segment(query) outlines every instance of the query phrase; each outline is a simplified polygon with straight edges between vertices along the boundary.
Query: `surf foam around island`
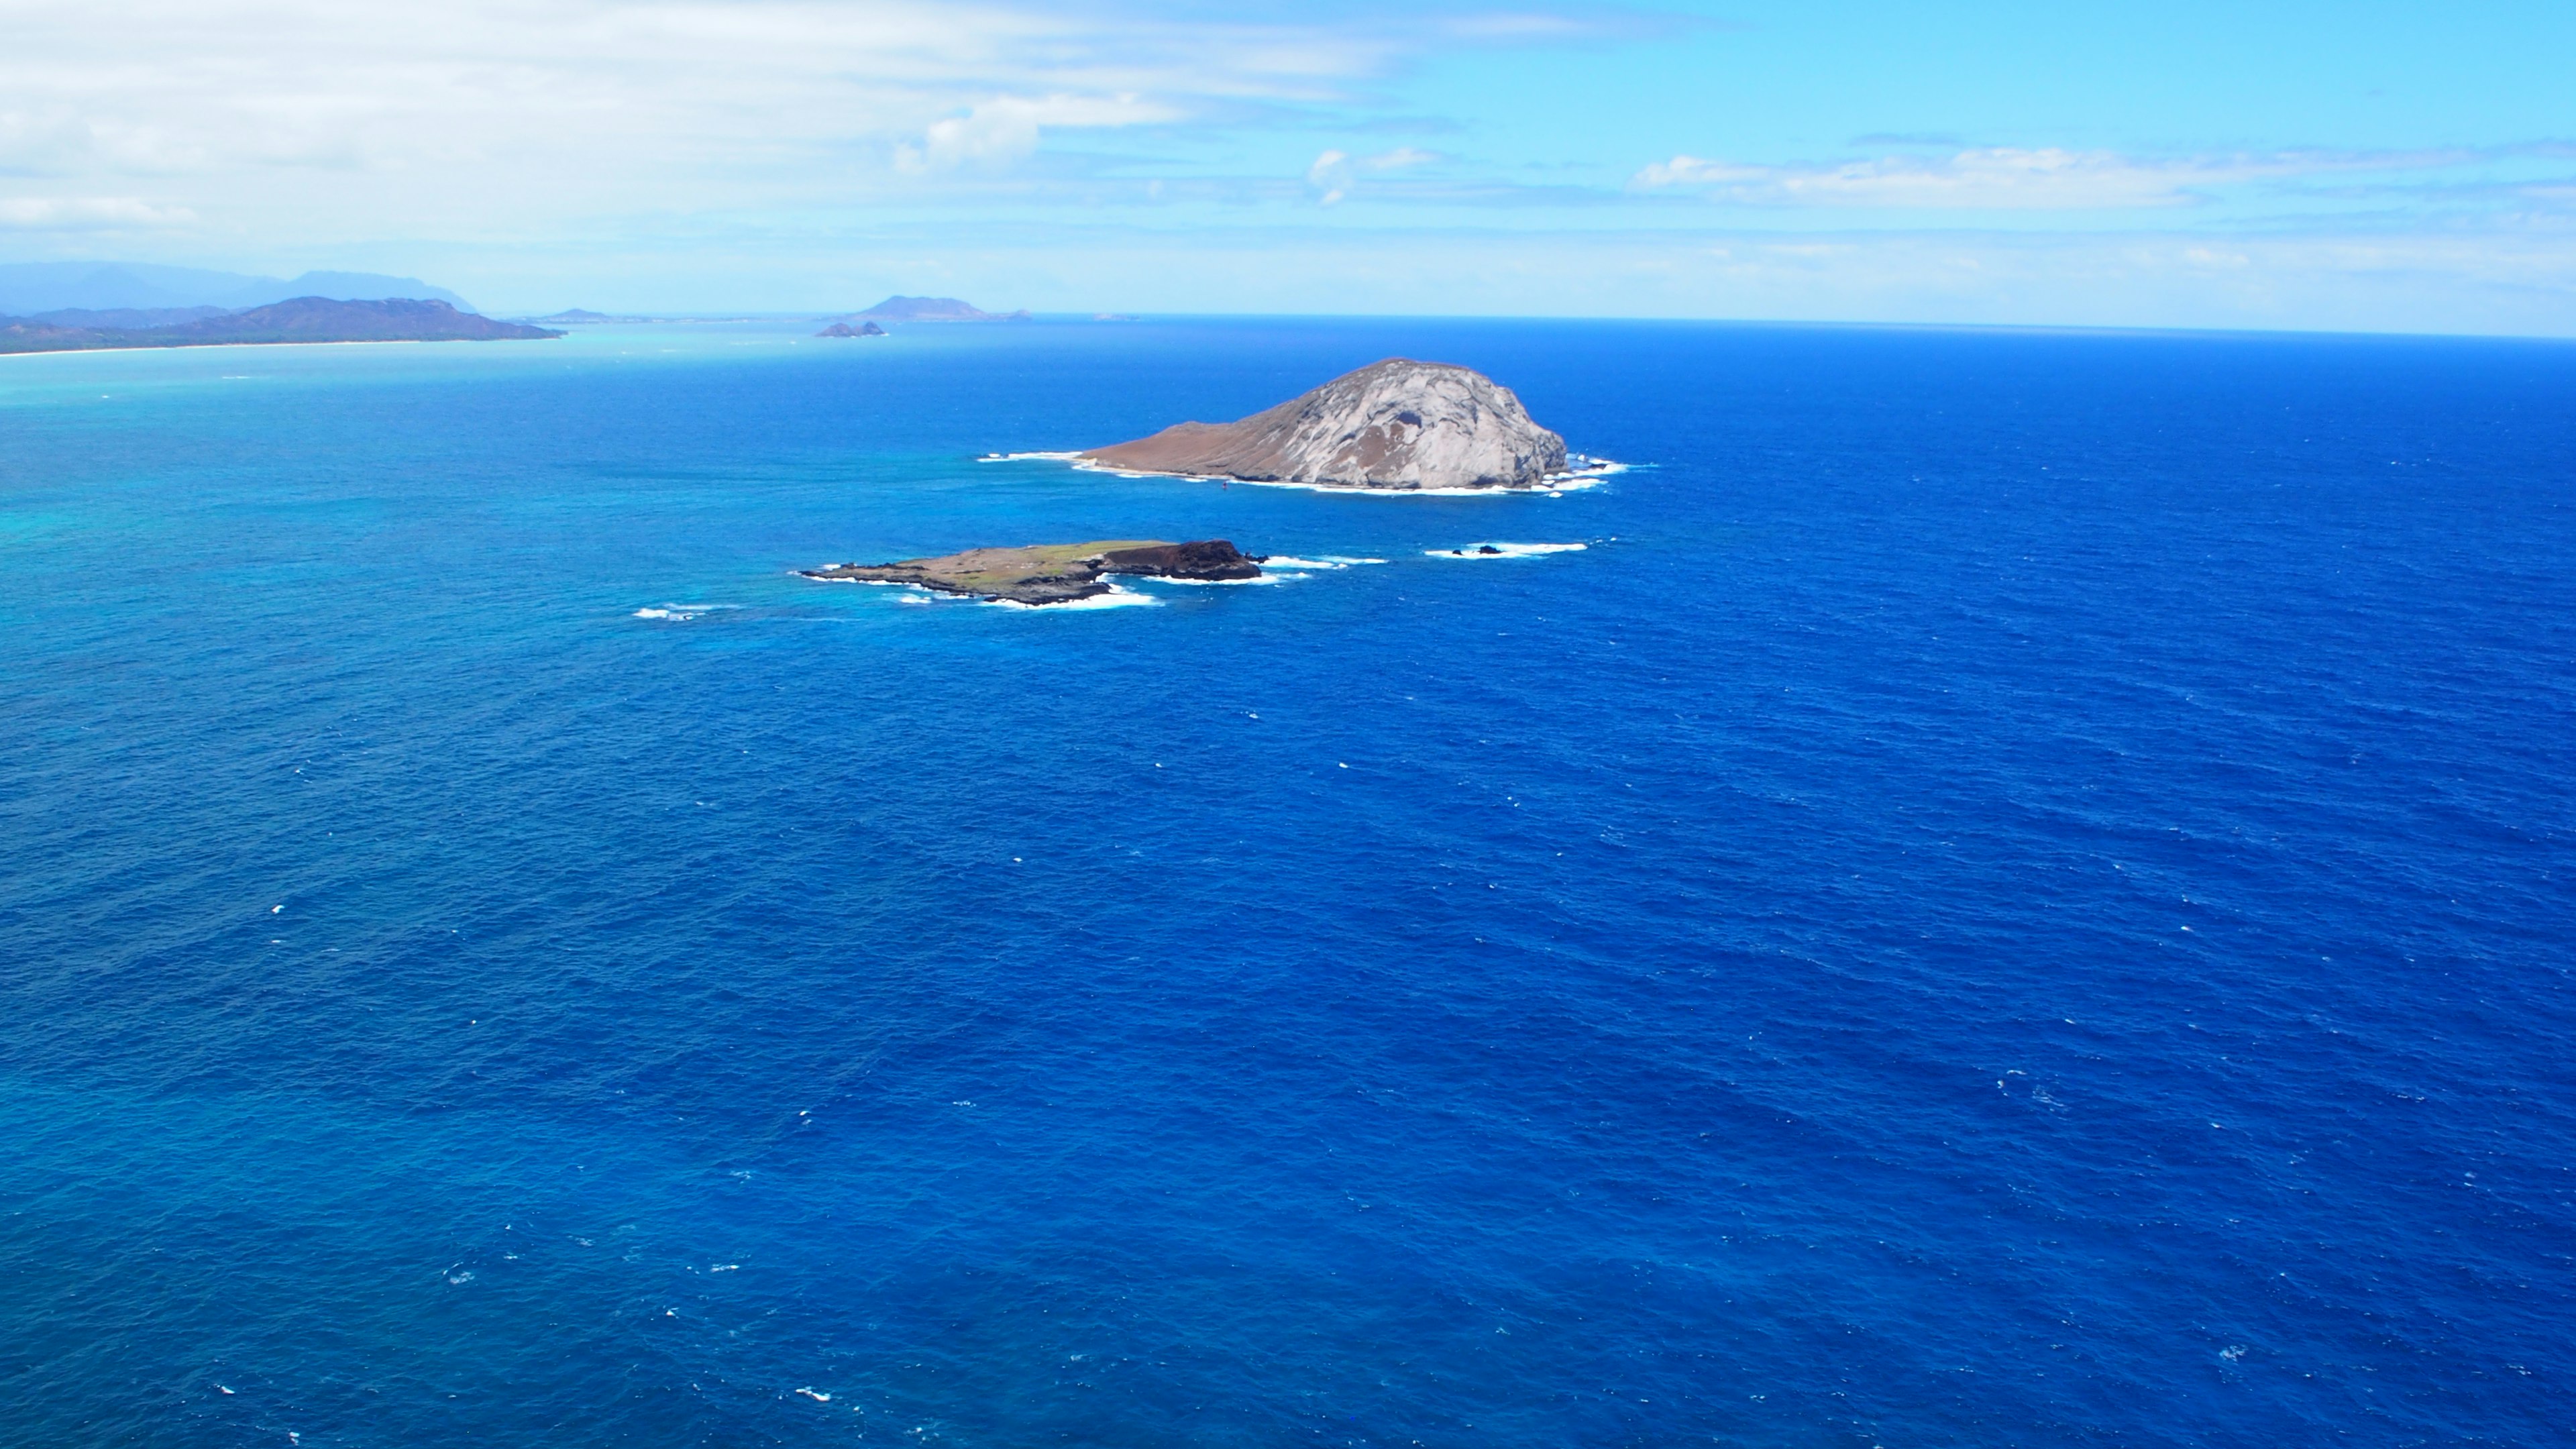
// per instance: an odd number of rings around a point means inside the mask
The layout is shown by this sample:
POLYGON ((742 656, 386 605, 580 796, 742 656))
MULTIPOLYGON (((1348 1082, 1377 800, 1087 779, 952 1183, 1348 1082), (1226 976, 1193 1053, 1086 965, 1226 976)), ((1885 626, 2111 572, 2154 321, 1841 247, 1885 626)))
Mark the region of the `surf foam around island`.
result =
POLYGON ((989 607, 1038 612, 1070 612, 1145 606, 1159 606, 1162 601, 1142 592, 1113 586, 1108 592, 1072 600, 1035 604, 1000 598, 987 599, 978 601, 989 607))
POLYGON ((1425 551, 1426 556, 1445 559, 1516 558, 1585 550, 1589 545, 1579 542, 1557 543, 1525 543, 1481 542, 1454 549, 1433 549, 1425 551))
POLYGON ((1384 488, 1275 479, 1250 479, 1226 475, 1143 469, 1100 462, 1081 451, 1023 451, 980 455, 977 463, 1064 462, 1077 472, 1104 474, 1124 479, 1166 478, 1343 495, 1434 497, 1488 497, 1526 495, 1557 496, 1598 486, 1604 479, 1629 471, 1631 464, 1579 456, 1567 470, 1549 475, 1541 482, 1522 486, 1384 488))
MULTIPOLYGON (((1390 488, 1314 483, 1291 480, 1265 480, 1216 475, 1141 470, 1098 463, 1082 455, 1022 454, 1010 458, 1040 458, 1071 457, 1074 471, 1107 474, 1125 479, 1170 478, 1191 481, 1215 481, 1228 486, 1278 488, 1340 496, 1447 497, 1561 496, 1565 492, 1592 488, 1614 473, 1628 471, 1625 464, 1605 464, 1583 471, 1552 475, 1542 484, 1522 486, 1390 488)), ((999 457, 982 461, 1004 461, 999 457)))

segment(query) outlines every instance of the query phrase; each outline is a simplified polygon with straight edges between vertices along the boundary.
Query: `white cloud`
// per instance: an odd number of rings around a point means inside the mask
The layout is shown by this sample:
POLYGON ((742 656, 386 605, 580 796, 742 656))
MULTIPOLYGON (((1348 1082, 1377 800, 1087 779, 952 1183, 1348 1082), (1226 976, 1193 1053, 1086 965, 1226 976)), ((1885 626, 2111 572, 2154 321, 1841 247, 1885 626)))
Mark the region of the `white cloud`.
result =
POLYGON ((1307 185, 1319 193, 1318 204, 1329 206, 1344 200, 1363 173, 1380 173, 1433 163, 1443 159, 1440 154, 1407 146, 1381 153, 1355 158, 1338 149, 1323 151, 1310 166, 1306 175, 1307 185))
POLYGON ((133 198, 0 198, 0 230, 61 231, 168 228, 196 220, 190 209, 158 206, 133 198))
POLYGON ((355 218, 358 234, 507 234, 533 216, 710 214, 761 206, 837 203, 995 173, 1031 156, 1054 129, 1136 127, 1333 103, 1428 41, 1381 27, 1178 21, 1018 0, 952 5, 919 0, 396 0, 317 6, 302 0, 0 0, 0 174, 67 177, 84 190, 121 191, 120 180, 176 178, 177 191, 209 214, 293 236, 323 218, 355 218))
POLYGON ((1987 147, 1937 157, 1897 156, 1833 165, 1752 165, 1681 155, 1644 167, 1631 181, 1639 189, 1689 187, 1744 204, 1949 209, 2119 209, 2184 205, 2199 199, 2205 189, 2244 181, 2350 167, 2352 160, 2315 155, 2165 159, 2138 159, 2107 151, 1987 147))
POLYGON ((1036 153, 1044 128, 1106 128, 1163 123, 1179 119, 1183 113, 1177 106, 1126 93, 1112 96, 1056 95, 1039 98, 1005 96, 975 105, 964 115, 944 118, 928 125, 919 144, 899 144, 894 152, 897 169, 912 174, 968 169, 1001 170, 1036 153))

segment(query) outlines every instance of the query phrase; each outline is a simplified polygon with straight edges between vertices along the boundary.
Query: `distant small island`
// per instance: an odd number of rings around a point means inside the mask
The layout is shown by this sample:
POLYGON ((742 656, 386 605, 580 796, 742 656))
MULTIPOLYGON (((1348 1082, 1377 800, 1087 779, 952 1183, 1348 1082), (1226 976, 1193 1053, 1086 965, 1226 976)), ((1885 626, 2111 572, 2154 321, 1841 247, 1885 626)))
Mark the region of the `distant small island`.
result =
POLYGON ((985 312, 960 299, 894 295, 867 309, 849 315, 846 320, 853 322, 872 320, 887 322, 977 322, 1030 320, 1031 314, 1025 310, 1004 314, 985 312))
POLYGON ((885 329, 872 320, 855 329, 846 322, 837 322, 817 333, 817 337, 834 338, 881 337, 888 335, 885 329))
POLYGON ((1542 489, 1567 470, 1569 457, 1563 438, 1533 421, 1514 393, 1482 374, 1457 365, 1391 358, 1354 371, 1300 396, 1231 424, 1179 423, 1147 438, 1091 450, 1079 456, 1098 465, 1147 472, 1370 490, 1542 489))
POLYGON ((1212 581, 1244 580, 1261 576, 1260 560, 1243 554, 1227 539, 1175 543, 1149 540, 1110 540, 1085 543, 982 548, 945 556, 871 565, 850 563, 799 572, 815 580, 911 585, 939 592, 1033 605, 1068 603, 1110 592, 1106 577, 1118 575, 1212 581))
POLYGON ((561 338, 560 331, 490 319, 437 300, 401 299, 350 301, 304 297, 247 309, 148 326, 81 325, 72 319, 0 318, 0 353, 21 353, 256 344, 537 339, 561 338))

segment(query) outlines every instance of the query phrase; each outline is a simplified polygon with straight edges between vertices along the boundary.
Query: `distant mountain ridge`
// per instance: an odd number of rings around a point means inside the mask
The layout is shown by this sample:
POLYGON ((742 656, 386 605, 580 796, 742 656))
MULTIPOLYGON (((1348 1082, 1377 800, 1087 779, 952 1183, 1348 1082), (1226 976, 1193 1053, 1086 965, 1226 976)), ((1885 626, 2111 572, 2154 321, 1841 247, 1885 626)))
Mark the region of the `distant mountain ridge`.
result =
POLYGON ((156 327, 130 328, 62 325, 45 319, 0 317, 0 353, 13 353, 223 345, 387 341, 468 341, 559 338, 563 332, 491 319, 458 310, 444 301, 415 299, 348 300, 302 297, 237 312, 212 315, 156 327))
POLYGON ((350 301, 405 297, 444 302, 464 313, 476 310, 457 294, 414 278, 355 272, 316 271, 288 280, 216 271, 134 263, 56 262, 0 264, 0 315, 28 316, 74 309, 89 311, 150 311, 204 307, 233 311, 305 297, 350 301))

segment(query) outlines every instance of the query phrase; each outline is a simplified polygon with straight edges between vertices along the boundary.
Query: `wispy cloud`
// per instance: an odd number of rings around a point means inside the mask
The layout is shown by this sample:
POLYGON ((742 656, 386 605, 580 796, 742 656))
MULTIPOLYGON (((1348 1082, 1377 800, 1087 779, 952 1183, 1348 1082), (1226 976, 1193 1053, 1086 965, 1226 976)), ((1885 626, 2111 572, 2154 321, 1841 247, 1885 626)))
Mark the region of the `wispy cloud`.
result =
POLYGON ((1041 97, 1003 96, 975 104, 962 115, 942 118, 927 125, 918 143, 897 143, 893 154, 897 170, 914 175, 969 169, 1002 170, 1036 153, 1046 129, 1105 129, 1164 123, 1180 120, 1184 112, 1175 104, 1150 100, 1132 92, 1106 96, 1060 94, 1041 97))
POLYGON ((1983 147, 1941 155, 1898 155, 1843 163, 1770 165, 1729 162, 1682 154, 1641 168, 1631 182, 1642 190, 1687 188, 1743 205, 1996 210, 2099 210, 2182 206, 2204 200, 2217 189, 2256 181, 2361 171, 2415 170, 2461 162, 2464 152, 2392 154, 2308 151, 2171 158, 2136 157, 2102 149, 1983 147))
POLYGON ((1533 43, 1548 27, 1504 24, 1483 40, 1463 39, 1454 11, 1406 25, 1344 19, 1217 21, 1102 6, 888 0, 386 0, 319 8, 296 0, 104 0, 91 6, 0 0, 0 198, 13 176, 118 192, 136 189, 219 215, 255 215, 292 233, 322 216, 363 217, 362 232, 496 233, 534 216, 677 214, 839 202, 981 184, 1026 164, 1057 133, 1222 125, 1251 116, 1346 108, 1355 94, 1436 47, 1533 43))
POLYGON ((1377 154, 1355 157, 1340 150, 1326 150, 1319 155, 1309 168, 1306 177, 1308 186, 1316 192, 1320 204, 1330 206, 1345 200, 1364 174, 1390 172, 1431 164, 1443 159, 1440 154, 1407 146, 1377 154))
POLYGON ((28 231, 74 231, 166 228, 195 221, 195 213, 185 208, 157 206, 135 198, 19 198, 0 198, 0 229, 28 231))

